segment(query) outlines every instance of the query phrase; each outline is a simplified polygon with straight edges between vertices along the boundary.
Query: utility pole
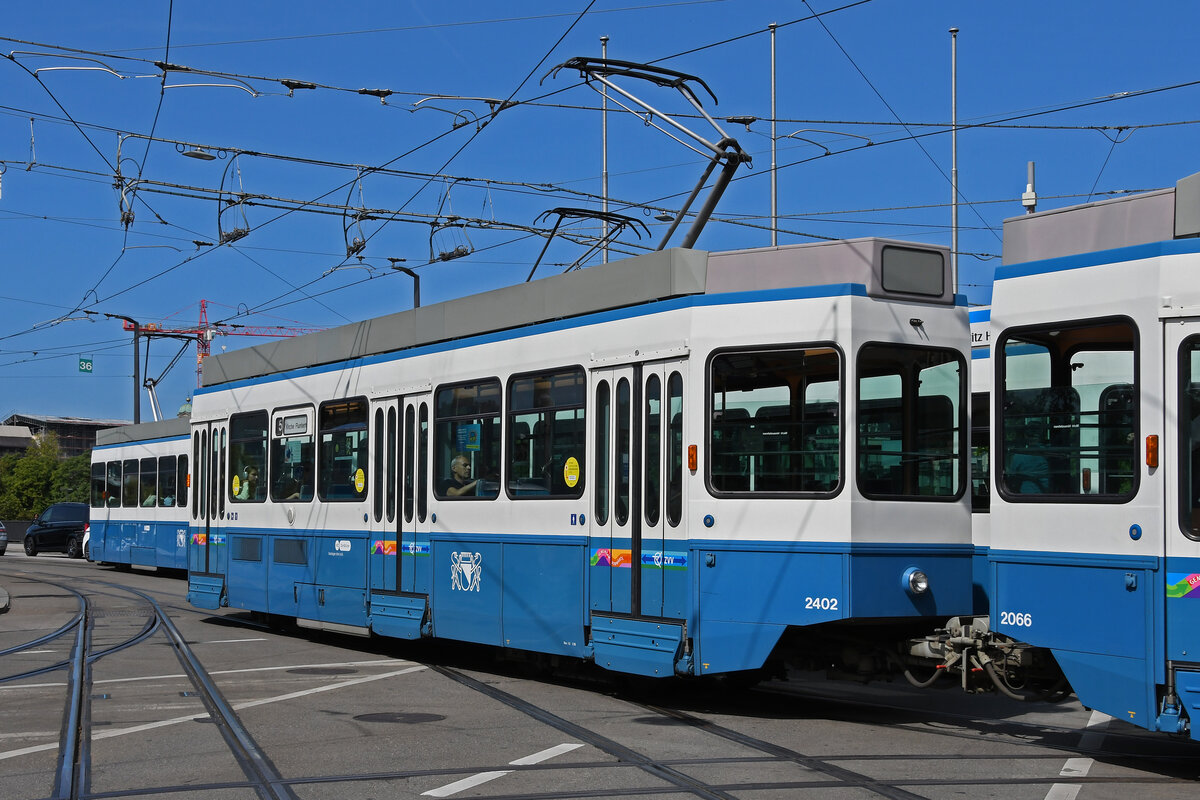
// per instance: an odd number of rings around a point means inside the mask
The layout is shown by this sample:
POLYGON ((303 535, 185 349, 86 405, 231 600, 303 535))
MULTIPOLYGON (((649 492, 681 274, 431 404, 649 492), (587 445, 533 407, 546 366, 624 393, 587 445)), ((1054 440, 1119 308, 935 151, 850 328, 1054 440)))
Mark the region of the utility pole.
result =
MULTIPOLYGON (((601 88, 602 102, 602 211, 604 216, 602 223, 602 232, 604 244, 602 251, 602 263, 607 264, 609 259, 608 234, 609 230, 607 221, 609 189, 608 157, 607 140, 607 86, 602 84, 601 88)), ((602 60, 607 61, 607 44, 610 38, 606 35, 600 37, 602 48, 602 60)))
POLYGON ((957 295, 959 278, 958 263, 959 239, 958 206, 957 126, 957 35, 960 30, 956 27, 952 27, 948 30, 951 35, 951 65, 952 79, 951 83, 952 155, 951 184, 952 182, 951 268, 954 291, 957 295))
POLYGON ((770 185, 771 195, 771 246, 777 246, 778 242, 778 197, 776 140, 776 126, 777 122, 776 103, 776 33, 777 23, 773 22, 768 25, 770 33, 771 89, 771 125, 770 129, 771 145, 770 185))

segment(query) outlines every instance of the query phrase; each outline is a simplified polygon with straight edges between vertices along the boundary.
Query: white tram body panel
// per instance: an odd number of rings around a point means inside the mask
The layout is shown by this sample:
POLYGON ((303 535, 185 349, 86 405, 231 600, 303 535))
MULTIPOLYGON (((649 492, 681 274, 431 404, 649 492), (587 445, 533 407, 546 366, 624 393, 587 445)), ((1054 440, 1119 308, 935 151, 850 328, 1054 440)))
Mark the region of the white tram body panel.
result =
POLYGON ((192 445, 198 476, 192 507, 189 600, 200 607, 230 606, 298 619, 302 625, 402 637, 435 636, 593 660, 606 668, 647 675, 710 674, 761 668, 789 630, 850 621, 924 623, 970 610, 971 537, 967 471, 968 333, 965 306, 952 292, 945 250, 874 239, 718 254, 666 251, 210 359, 193 405, 192 445), (244 476, 253 468, 266 478, 247 493, 244 476))
POLYGON ((1200 433, 1193 394, 1200 383, 1193 335, 1200 332, 1200 180, 1195 175, 1169 190, 1006 221, 1006 266, 997 271, 992 307, 994 381, 992 542, 991 560, 995 585, 991 616, 994 630, 1052 651, 1083 704, 1151 730, 1199 732, 1190 721, 1200 709, 1200 590, 1199 484, 1192 449, 1200 433))

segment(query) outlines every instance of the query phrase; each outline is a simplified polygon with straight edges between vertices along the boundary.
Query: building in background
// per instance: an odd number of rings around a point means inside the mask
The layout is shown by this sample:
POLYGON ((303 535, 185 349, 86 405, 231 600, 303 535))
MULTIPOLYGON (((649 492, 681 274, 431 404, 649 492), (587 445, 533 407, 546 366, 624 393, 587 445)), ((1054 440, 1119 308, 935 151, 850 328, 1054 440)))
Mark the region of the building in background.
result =
POLYGON ((131 424, 125 420, 107 420, 22 414, 16 413, 0 422, 0 455, 10 452, 22 452, 37 437, 48 431, 57 435, 61 457, 68 458, 87 453, 95 446, 96 431, 131 424), (18 429, 22 429, 27 432, 23 435, 18 429))

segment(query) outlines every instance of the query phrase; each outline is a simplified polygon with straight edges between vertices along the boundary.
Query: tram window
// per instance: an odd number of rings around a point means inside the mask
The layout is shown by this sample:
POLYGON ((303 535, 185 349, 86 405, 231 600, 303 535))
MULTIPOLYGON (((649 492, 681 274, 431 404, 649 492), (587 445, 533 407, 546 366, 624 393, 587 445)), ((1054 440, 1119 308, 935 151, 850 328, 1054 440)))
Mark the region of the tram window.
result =
POLYGON ((405 411, 404 448, 404 482, 403 499, 404 517, 405 521, 411 523, 413 519, 414 509, 414 483, 415 479, 414 462, 414 453, 416 445, 414 406, 408 406, 405 411))
POLYGON ((156 506, 158 498, 157 489, 158 478, 157 473, 157 458, 141 458, 139 467, 140 477, 139 506, 146 507, 156 506))
POLYGON ((1180 521, 1183 532, 1192 539, 1200 539, 1200 337, 1189 337, 1180 349, 1179 366, 1179 394, 1180 488, 1180 521))
POLYGON ((229 497, 232 502, 263 502, 267 496, 261 479, 266 475, 268 416, 266 410, 234 415, 230 419, 229 445, 232 477, 229 486, 229 497))
POLYGON ((223 518, 225 511, 225 494, 220 488, 225 485, 226 475, 227 432, 225 427, 220 428, 219 445, 216 435, 213 440, 214 454, 213 459, 214 469, 218 477, 213 483, 211 488, 212 500, 210 507, 213 513, 219 518, 223 518))
POLYGON ((418 521, 424 522, 426 518, 429 482, 428 478, 429 438, 429 411, 427 403, 422 403, 419 412, 418 458, 417 511, 418 521))
POLYGON ((989 461, 990 407, 990 395, 985 392, 972 394, 971 451, 971 460, 970 469, 972 489, 972 512, 987 512, 990 507, 990 465, 989 461))
POLYGON ((178 462, 176 491, 177 505, 181 507, 186 507, 188 503, 189 475, 189 457, 185 454, 178 455, 178 462))
POLYGON ((857 407, 858 486, 867 497, 926 498, 954 498, 962 492, 965 466, 962 449, 965 414, 965 366, 961 355, 953 350, 869 343, 861 348, 858 358, 857 407))
POLYGON ((117 507, 121 505, 122 483, 122 463, 119 461, 111 461, 107 463, 106 475, 105 502, 106 507, 117 507))
POLYGON ((373 504, 374 518, 376 522, 381 522, 383 517, 383 508, 384 494, 383 490, 385 446, 384 437, 384 414, 382 408, 377 408, 374 417, 374 439, 373 444, 374 462, 372 471, 373 489, 373 504))
POLYGON ((684 465, 683 426, 683 380, 680 372, 673 372, 668 380, 667 412, 669 416, 667 465, 668 469, 667 487, 668 491, 667 504, 667 521, 673 527, 678 525, 681 520, 684 465))
POLYGON ((176 505, 178 477, 178 461, 176 456, 165 456, 158 459, 158 490, 157 505, 161 507, 172 507, 176 505))
POLYGON ((601 381, 596 388, 595 424, 596 428, 595 435, 596 448, 594 473, 595 477, 595 500, 594 517, 597 525, 604 525, 608 523, 611 474, 609 464, 609 457, 611 450, 611 390, 608 381, 601 381))
POLYGON ((144 507, 152 507, 157 505, 157 485, 158 481, 157 470, 157 459, 152 457, 140 459, 139 466, 140 478, 139 501, 138 505, 144 507))
POLYGON ((96 462, 91 465, 90 478, 90 506, 94 508, 100 508, 104 506, 104 502, 106 485, 105 481, 106 465, 104 462, 96 462))
POLYGON ((615 520, 618 525, 624 526, 629 518, 631 485, 630 481, 631 469, 631 407, 630 384, 627 378, 621 378, 618 382, 616 390, 617 434, 615 468, 616 472, 615 489, 615 520))
POLYGON ((456 499, 498 496, 500 475, 501 425, 500 408, 501 388, 498 379, 439 388, 436 394, 434 445, 434 471, 436 478, 435 495, 441 499, 456 499))
POLYGON ((315 474, 314 465, 315 442, 312 408, 293 408, 274 412, 272 427, 270 462, 270 496, 274 502, 309 502, 313 499, 315 474))
POLYGON ((198 431, 193 434, 193 462, 197 467, 197 479, 192 482, 192 519, 198 519, 206 514, 206 497, 204 488, 207 478, 207 462, 206 458, 207 450, 207 433, 203 434, 198 431))
POLYGON ((139 503, 139 462, 135 458, 122 461, 122 484, 121 503, 122 507, 130 508, 137 507, 139 503))
POLYGON ((710 362, 710 443, 708 465, 710 487, 717 493, 779 493, 832 494, 841 484, 841 357, 836 349, 824 345, 805 348, 735 351, 716 354, 710 362))
POLYGON ((657 374, 651 374, 646 381, 644 392, 644 406, 643 410, 645 447, 643 502, 646 523, 651 526, 657 525, 660 513, 661 485, 661 461, 662 441, 661 425, 662 411, 661 380, 657 374))
POLYGON ((388 523, 395 521, 397 504, 397 450, 398 446, 397 437, 397 412, 395 408, 389 408, 387 415, 386 481, 386 510, 388 523))
POLYGON ((998 485, 1012 499, 1033 499, 1050 495, 1059 501, 1070 498, 1120 502, 1133 496, 1138 484, 1136 329, 1126 320, 1111 320, 1098 323, 1023 329, 1005 334, 1000 343, 1003 393, 999 435, 1002 451, 996 463, 1001 470, 998 485))
POLYGON ((369 462, 367 402, 363 397, 322 404, 319 413, 319 465, 318 494, 323 501, 361 501, 367 497, 367 473, 369 462))
POLYGON ((508 421, 509 441, 507 478, 509 495, 517 498, 580 497, 584 488, 586 375, 580 367, 515 377, 509 384, 508 421))

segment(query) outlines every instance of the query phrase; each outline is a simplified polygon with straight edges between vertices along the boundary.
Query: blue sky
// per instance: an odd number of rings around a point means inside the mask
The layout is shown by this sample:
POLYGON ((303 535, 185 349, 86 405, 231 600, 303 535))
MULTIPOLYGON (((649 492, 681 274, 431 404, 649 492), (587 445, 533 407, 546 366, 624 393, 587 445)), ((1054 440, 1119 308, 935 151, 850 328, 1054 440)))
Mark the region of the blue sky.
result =
MULTIPOLYGON (((263 328, 331 327, 412 307, 413 281, 393 264, 417 271, 423 305, 525 280, 554 218, 538 218, 552 207, 599 208, 601 185, 601 97, 570 71, 547 74, 572 56, 600 56, 600 36, 609 36, 609 58, 646 62, 701 77, 720 101, 701 94, 705 107, 750 155, 696 246, 713 251, 770 244, 771 85, 768 23, 776 22, 779 243, 871 236, 950 244, 950 27, 958 26, 958 87, 960 219, 960 286, 972 302, 987 303, 1004 218, 1020 214, 1028 160, 1036 161, 1039 210, 1170 185, 1200 167, 1200 73, 1192 40, 1200 15, 1194 2, 1044 2, 966 3, 937 0, 633 2, 624 0, 516 2, 194 3, 61 1, 50 6, 22 3, 7 9, 0 69, 0 275, 0 412, 132 419, 132 339, 109 313, 186 330, 197 328, 200 300, 207 300, 209 321, 263 328), (219 155, 209 162, 180 156, 192 144, 219 155), (468 226, 432 227, 450 215, 468 226), (92 374, 79 372, 80 356, 92 358, 92 374), (469 255, 443 262, 437 255, 457 250, 469 255), (755 117, 748 129, 726 117, 755 117), (348 257, 355 238, 366 246, 348 257)), ((610 209, 644 221, 650 235, 623 234, 618 249, 632 254, 654 246, 666 229, 653 214, 678 207, 701 175, 705 159, 629 113, 609 106, 610 209)), ((148 371, 169 416, 196 386, 194 341, 152 340, 148 371)), ((576 222, 548 248, 537 275, 554 274, 583 255, 598 226, 576 222)), ((624 80, 623 86, 663 111, 692 113, 674 91, 624 80)), ((264 339, 222 334, 213 351, 249 346, 264 339)), ((717 136, 703 120, 681 116, 698 134, 717 136)))

